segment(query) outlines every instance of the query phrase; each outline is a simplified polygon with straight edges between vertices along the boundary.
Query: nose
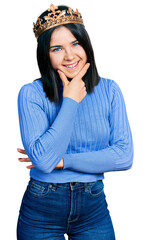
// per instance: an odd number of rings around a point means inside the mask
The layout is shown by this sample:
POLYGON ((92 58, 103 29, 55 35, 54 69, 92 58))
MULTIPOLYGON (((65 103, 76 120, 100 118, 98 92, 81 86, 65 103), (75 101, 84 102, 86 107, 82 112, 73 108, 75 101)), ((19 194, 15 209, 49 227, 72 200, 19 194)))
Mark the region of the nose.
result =
POLYGON ((65 58, 64 56, 65 61, 69 61, 73 60, 74 56, 74 53, 72 49, 71 48, 67 48, 65 51, 65 58))

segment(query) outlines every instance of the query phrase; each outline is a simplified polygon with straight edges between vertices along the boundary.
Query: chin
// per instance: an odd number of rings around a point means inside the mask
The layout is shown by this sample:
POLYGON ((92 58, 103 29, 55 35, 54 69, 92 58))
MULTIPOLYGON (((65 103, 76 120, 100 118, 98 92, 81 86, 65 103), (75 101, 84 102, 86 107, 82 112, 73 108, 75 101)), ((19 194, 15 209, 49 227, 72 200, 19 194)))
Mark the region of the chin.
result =
POLYGON ((75 77, 79 72, 76 72, 72 73, 68 73, 64 74, 68 77, 67 78, 71 79, 75 77))

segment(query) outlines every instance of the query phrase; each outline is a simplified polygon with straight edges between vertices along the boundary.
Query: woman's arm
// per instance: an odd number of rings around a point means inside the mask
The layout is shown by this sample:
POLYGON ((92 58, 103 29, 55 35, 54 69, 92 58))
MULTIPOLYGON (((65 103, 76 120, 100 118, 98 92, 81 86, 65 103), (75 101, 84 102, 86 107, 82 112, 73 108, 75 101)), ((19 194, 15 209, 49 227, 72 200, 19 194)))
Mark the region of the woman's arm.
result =
POLYGON ((25 150, 33 165, 38 169, 46 173, 50 173, 57 165, 62 159, 62 155, 66 152, 72 131, 75 117, 79 103, 68 97, 64 97, 61 107, 56 118, 51 126, 50 125, 46 114, 44 108, 41 96, 39 94, 35 88, 32 84, 28 84, 23 87, 20 91, 18 98, 18 108, 20 127, 21 134, 22 140, 25 150))
POLYGON ((126 170, 131 168, 133 159, 133 146, 132 137, 128 120, 126 110, 124 99, 120 89, 118 85, 113 81, 112 82, 110 92, 111 110, 109 119, 110 127, 110 140, 109 145, 107 148, 97 151, 83 153, 67 154, 63 154, 64 164, 64 169, 68 169, 81 172, 97 174, 100 173, 112 171, 126 170))
MULTIPOLYGON (((55 168, 56 169, 62 169, 64 165, 63 160, 62 158, 61 160, 57 165, 55 168)), ((30 162, 31 163, 30 159, 27 157, 21 157, 23 158, 19 158, 17 159, 21 162, 30 162)), ((25 155, 27 155, 24 149, 18 148, 17 147, 17 151, 22 154, 25 155)), ((32 164, 29 165, 25 168, 30 169, 34 168, 36 167, 32 164)))
POLYGON ((54 170, 57 165, 61 160, 64 153, 65 153, 68 146, 73 127, 76 114, 79 104, 86 95, 87 94, 85 84, 82 80, 90 65, 89 63, 86 63, 79 73, 69 82, 63 72, 59 71, 60 78, 62 79, 63 85, 63 99, 61 107, 54 121, 50 127, 50 125, 44 108, 43 99, 35 87, 32 83, 27 85, 23 86, 19 93, 18 98, 18 107, 20 128, 22 140, 25 150, 29 158, 34 166, 45 173, 49 173, 54 170))

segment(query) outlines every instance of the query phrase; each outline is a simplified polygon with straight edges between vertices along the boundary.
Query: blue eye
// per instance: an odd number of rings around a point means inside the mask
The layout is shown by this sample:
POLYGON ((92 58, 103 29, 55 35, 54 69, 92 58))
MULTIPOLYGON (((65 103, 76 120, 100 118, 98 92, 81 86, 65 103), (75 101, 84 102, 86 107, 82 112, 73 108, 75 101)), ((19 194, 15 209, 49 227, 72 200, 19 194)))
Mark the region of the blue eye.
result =
POLYGON ((75 42, 74 44, 73 42, 73 46, 78 46, 79 44, 79 42, 75 42))
POLYGON ((53 49, 53 52, 57 52, 61 50, 61 48, 57 48, 53 49))

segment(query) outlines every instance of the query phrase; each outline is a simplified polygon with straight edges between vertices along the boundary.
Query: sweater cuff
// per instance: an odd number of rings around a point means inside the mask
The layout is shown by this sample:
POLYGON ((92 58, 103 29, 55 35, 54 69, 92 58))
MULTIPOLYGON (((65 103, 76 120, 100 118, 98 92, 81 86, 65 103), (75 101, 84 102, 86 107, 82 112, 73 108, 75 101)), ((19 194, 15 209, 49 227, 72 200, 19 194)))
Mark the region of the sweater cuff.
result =
POLYGON ((77 105, 78 107, 79 103, 79 102, 76 101, 71 98, 67 97, 63 97, 63 101, 68 102, 70 102, 70 104, 75 105, 77 105))
POLYGON ((71 164, 71 161, 69 155, 70 154, 64 154, 63 157, 64 165, 63 169, 69 169, 71 166, 70 162, 71 164))

